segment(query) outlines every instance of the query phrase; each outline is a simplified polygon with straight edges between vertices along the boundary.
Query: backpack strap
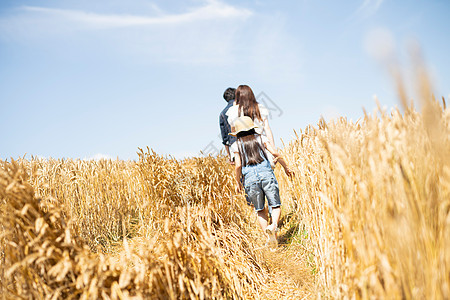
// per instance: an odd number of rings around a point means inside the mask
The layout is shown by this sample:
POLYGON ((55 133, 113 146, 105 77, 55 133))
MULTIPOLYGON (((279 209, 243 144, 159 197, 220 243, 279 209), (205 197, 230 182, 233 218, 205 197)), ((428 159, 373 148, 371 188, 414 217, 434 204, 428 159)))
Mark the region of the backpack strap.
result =
POLYGON ((264 149, 264 144, 262 140, 262 136, 260 135, 259 135, 261 143, 260 144, 260 149, 262 152, 265 159, 268 160, 266 153, 264 149))
MULTIPOLYGON (((241 164, 242 166, 246 166, 248 161, 246 152, 245 151, 242 146, 241 142, 238 140, 236 140, 236 144, 237 143, 240 155, 241 164)), ((259 135, 260 141, 261 141, 260 144, 257 140, 258 147, 260 151, 260 156, 262 152, 262 154, 263 158, 268 161, 268 158, 264 149, 264 143, 263 143, 261 135, 259 135)))

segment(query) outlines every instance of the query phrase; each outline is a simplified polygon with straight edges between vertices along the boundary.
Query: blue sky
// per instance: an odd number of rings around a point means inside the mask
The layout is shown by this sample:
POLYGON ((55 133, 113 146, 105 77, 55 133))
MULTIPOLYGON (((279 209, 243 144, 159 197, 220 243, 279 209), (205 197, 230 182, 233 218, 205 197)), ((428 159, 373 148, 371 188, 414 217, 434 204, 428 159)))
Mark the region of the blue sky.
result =
MULTIPOLYGON (((84 158, 107 157, 136 160, 138 147, 149 147, 162 154, 180 157, 198 154, 201 149, 221 148, 217 116, 225 105, 222 95, 226 87, 248 84, 256 94, 263 92, 277 108, 270 121, 278 146, 292 138, 293 131, 318 122, 323 115, 327 120, 340 115, 356 121, 362 114, 362 107, 371 112, 375 107, 374 94, 387 109, 398 105, 394 84, 382 62, 395 55, 402 66, 406 79, 410 82, 408 46, 413 39, 419 42, 433 82, 436 95, 448 97, 450 93, 450 60, 448 52, 450 44, 450 1, 365 0, 336 1, 330 0, 267 1, 195 0, 191 1, 111 0, 2 0, 0 6, 0 126, 2 133, 0 144, 0 159, 15 158, 23 155, 59 158, 84 158)), ((408 96, 414 97, 413 83, 408 96)))

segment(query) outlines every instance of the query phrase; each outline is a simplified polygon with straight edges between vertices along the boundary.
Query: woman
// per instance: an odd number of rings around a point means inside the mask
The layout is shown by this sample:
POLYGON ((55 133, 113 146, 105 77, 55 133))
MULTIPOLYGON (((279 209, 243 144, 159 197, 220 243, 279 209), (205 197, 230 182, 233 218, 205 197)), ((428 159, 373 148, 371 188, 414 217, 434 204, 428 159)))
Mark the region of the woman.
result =
POLYGON ((255 130, 258 134, 261 134, 267 137, 271 143, 274 148, 275 146, 274 139, 268 120, 269 112, 265 106, 257 102, 253 92, 249 86, 245 85, 241 85, 236 89, 236 94, 235 101, 233 106, 229 108, 226 114, 230 123, 232 130, 238 117, 245 116, 249 116, 257 127, 255 130))
MULTIPOLYGON (((267 137, 273 148, 275 148, 274 138, 268 121, 269 112, 265 106, 257 102, 253 92, 249 86, 245 85, 240 85, 236 91, 235 97, 235 101, 233 106, 229 108, 226 114, 228 116, 228 120, 231 126, 231 130, 234 131, 236 126, 236 122, 240 116, 247 116, 251 118, 256 126, 255 131, 259 134, 263 136, 267 137)), ((269 154, 269 160, 273 168, 274 165, 273 156, 269 154)))

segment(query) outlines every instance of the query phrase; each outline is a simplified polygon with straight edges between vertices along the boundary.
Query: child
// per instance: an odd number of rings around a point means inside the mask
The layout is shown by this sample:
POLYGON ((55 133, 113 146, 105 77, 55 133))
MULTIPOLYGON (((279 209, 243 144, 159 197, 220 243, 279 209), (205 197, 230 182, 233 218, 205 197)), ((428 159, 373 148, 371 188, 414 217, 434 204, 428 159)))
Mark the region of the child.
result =
POLYGON ((280 162, 288 176, 292 175, 283 158, 279 155, 265 136, 257 134, 255 130, 256 126, 250 117, 246 116, 242 116, 237 119, 235 123, 235 132, 229 134, 237 137, 237 141, 231 146, 231 150, 235 157, 236 193, 242 192, 241 176, 244 178, 243 185, 248 199, 253 205, 258 216, 258 222, 261 228, 268 236, 268 246, 272 247, 277 245, 276 233, 278 230, 278 223, 281 211, 281 203, 279 193, 278 183, 268 160, 266 150, 274 156, 276 161, 280 162), (268 212, 265 206, 265 197, 267 198, 268 206, 272 208, 272 223, 268 226, 268 212))

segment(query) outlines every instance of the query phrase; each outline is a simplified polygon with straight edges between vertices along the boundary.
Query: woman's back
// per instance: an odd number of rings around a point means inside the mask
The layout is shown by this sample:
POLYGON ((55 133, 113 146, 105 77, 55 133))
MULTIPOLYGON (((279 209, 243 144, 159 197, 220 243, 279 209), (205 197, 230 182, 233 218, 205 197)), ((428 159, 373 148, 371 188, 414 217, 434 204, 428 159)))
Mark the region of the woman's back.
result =
MULTIPOLYGON (((228 110, 226 114, 230 123, 232 130, 236 127, 236 123, 240 117, 246 116, 250 117, 256 126, 255 131, 262 136, 267 137, 274 148, 275 146, 273 135, 270 127, 268 122, 269 112, 265 106, 257 102, 253 92, 249 86, 245 85, 240 85, 236 91, 236 95, 235 104, 228 110)), ((274 160, 271 154, 269 154, 268 157, 271 164, 274 168, 274 160)))
MULTIPOLYGON (((269 116, 269 112, 267 109, 263 104, 257 103, 258 109, 260 113, 261 119, 257 118, 252 119, 256 126, 258 126, 259 127, 255 128, 256 132, 265 136, 267 136, 265 128, 265 124, 264 123, 266 119, 267 121, 269 116)), ((236 105, 231 106, 226 113, 227 117, 228 115, 228 120, 231 126, 231 127, 235 127, 235 123, 238 118, 244 116, 244 112, 243 110, 239 111, 239 105, 234 104, 236 105)))

